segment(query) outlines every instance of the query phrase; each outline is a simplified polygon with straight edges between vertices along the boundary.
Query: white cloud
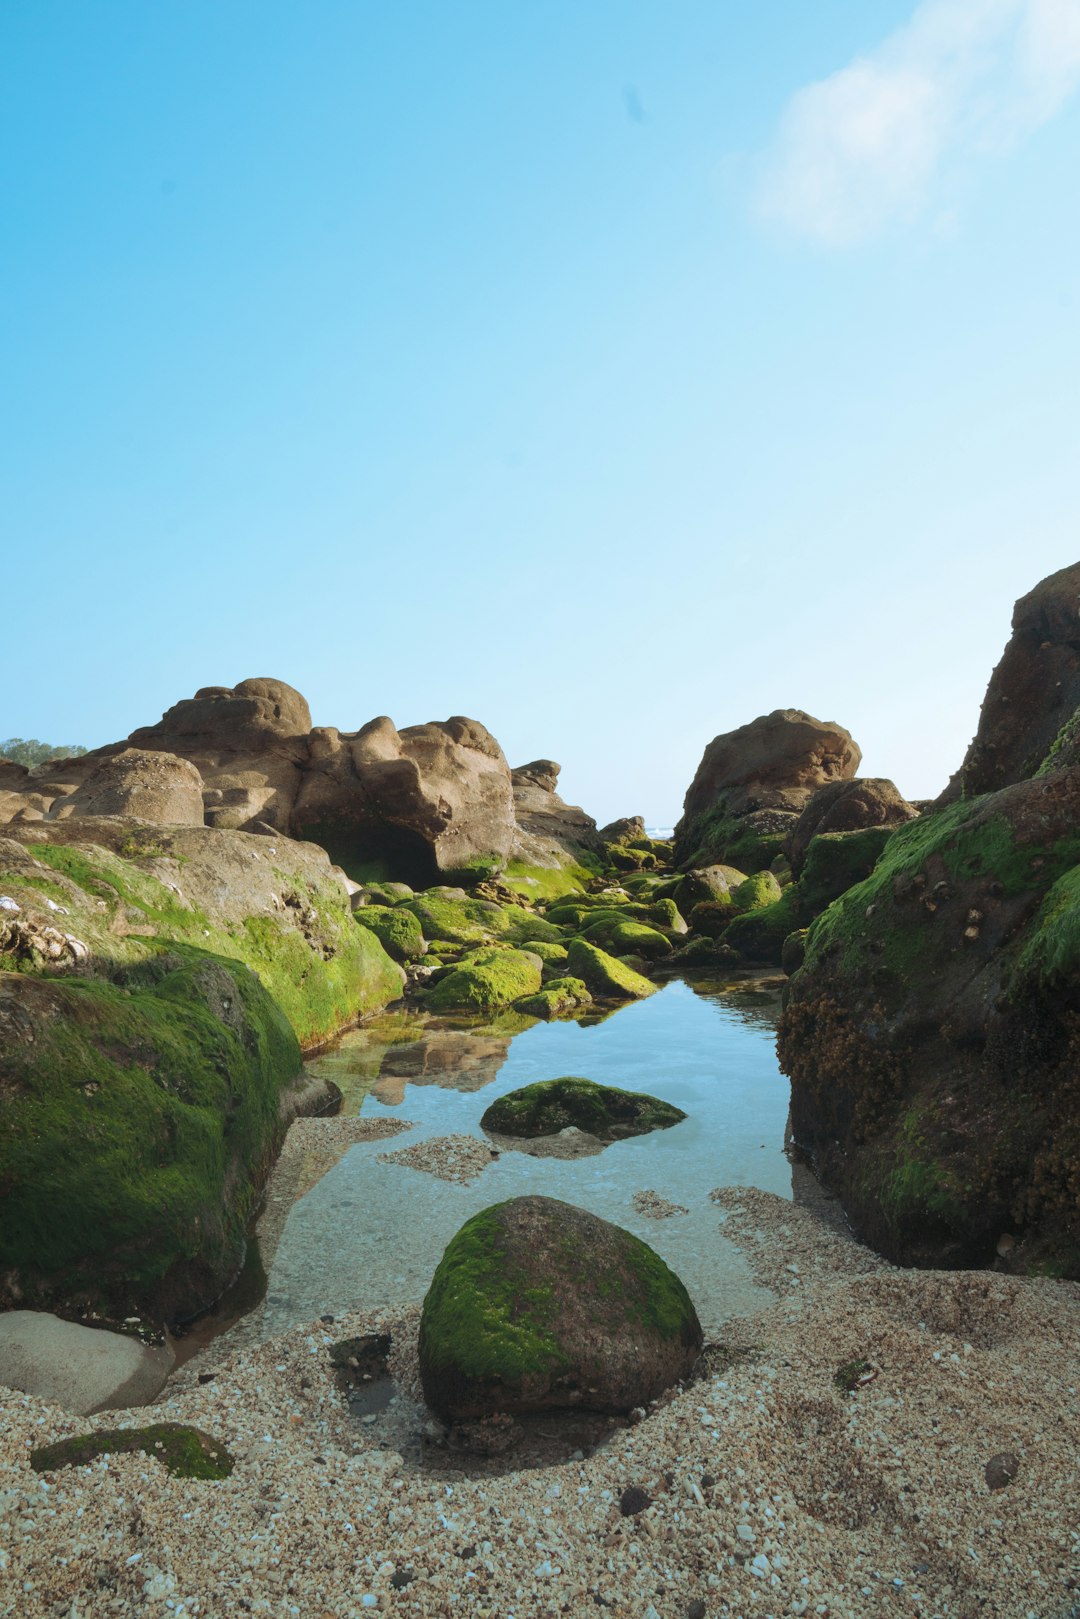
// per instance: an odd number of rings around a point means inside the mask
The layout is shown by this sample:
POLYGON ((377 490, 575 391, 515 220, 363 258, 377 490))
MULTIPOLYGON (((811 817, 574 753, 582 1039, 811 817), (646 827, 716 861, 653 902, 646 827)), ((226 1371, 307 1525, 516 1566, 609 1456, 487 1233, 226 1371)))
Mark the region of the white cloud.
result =
POLYGON ((826 78, 798 90, 789 101, 765 164, 759 199, 761 211, 799 233, 831 246, 843 246, 871 236, 893 221, 914 219, 930 202, 943 173, 972 153, 1007 149, 1053 116, 1080 85, 1080 0, 921 0, 910 19, 873 50, 826 78))

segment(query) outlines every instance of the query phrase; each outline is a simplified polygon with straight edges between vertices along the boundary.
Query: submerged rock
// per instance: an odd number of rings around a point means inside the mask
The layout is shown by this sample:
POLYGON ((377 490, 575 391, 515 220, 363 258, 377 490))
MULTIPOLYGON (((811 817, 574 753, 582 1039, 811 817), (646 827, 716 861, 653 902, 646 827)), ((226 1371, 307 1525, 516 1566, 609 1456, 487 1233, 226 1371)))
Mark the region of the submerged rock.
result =
POLYGON ((633 1092, 570 1075, 525 1086, 498 1099, 483 1113, 481 1128, 507 1136, 535 1137, 555 1134, 568 1127, 575 1127, 601 1140, 613 1141, 672 1127, 687 1117, 682 1110, 647 1093, 633 1092))
POLYGON ((645 1405, 691 1372, 704 1342, 700 1323, 684 1285, 649 1246, 619 1227, 559 1200, 526 1196, 490 1207, 468 1220, 446 1248, 424 1302, 419 1344, 422 1385, 427 1403, 445 1420, 472 1420, 492 1414, 571 1408, 621 1413, 645 1405))

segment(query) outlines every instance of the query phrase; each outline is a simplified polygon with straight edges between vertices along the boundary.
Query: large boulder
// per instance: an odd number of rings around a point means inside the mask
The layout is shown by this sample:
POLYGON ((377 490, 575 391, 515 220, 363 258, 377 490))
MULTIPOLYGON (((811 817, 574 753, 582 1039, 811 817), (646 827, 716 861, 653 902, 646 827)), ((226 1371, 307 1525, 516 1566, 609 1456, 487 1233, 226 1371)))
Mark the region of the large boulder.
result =
POLYGON ((782 709, 719 736, 708 745, 685 799, 683 815, 675 830, 675 853, 678 864, 701 866, 721 861, 754 869, 768 863, 815 792, 827 784, 854 777, 862 754, 847 730, 833 722, 820 721, 801 710, 782 709))
POLYGON ((627 844, 646 838, 646 829, 643 817, 636 815, 618 819, 600 829, 599 836, 602 843, 627 844))
POLYGON ((1059 739, 1070 749, 1068 758, 1057 757, 1057 764, 1077 764, 1076 735, 1069 736, 1069 727, 1080 704, 1080 563, 1075 563, 1044 579, 1014 606, 1011 638, 991 677, 981 711, 978 729, 960 769, 940 801, 949 803, 962 794, 971 797, 1029 778, 1039 770, 1059 739))
POLYGON ((1047 774, 921 817, 891 833, 869 877, 836 899, 808 931, 804 964, 790 982, 778 1040, 782 1065, 792 1078, 792 1131, 865 1239, 898 1262, 944 1266, 988 1263, 1005 1235, 1016 1266, 1080 1277, 1080 1109, 1076 1104, 1080 1057, 1080 768, 1047 774))
POLYGON ((422 1385, 429 1406, 447 1420, 470 1420, 492 1414, 571 1408, 621 1413, 644 1405, 690 1374, 702 1348, 703 1335, 693 1304, 679 1279, 650 1247, 628 1232, 581 1209, 554 1199, 530 1196, 495 1205, 469 1219, 446 1248, 424 1302, 419 1344, 422 1385))
POLYGON ((811 839, 819 835, 857 831, 869 827, 897 827, 917 817, 919 811, 903 797, 892 781, 882 778, 856 778, 830 783, 817 791, 806 805, 787 840, 786 849, 793 876, 798 877, 803 868, 811 839))
POLYGON ((88 1327, 61 1319, 47 1312, 12 1310, 0 1315, 0 1385, 29 1394, 79 1416, 100 1410, 149 1405, 163 1388, 175 1359, 170 1347, 149 1348, 137 1337, 88 1327))
POLYGON ((159 828, 117 819, 72 816, 59 821, 9 827, 0 844, 0 1177, 5 1210, 0 1225, 0 1306, 91 1307, 123 1316, 139 1311, 174 1320, 213 1302, 242 1261, 247 1222, 284 1130, 310 1091, 301 1076, 301 1052, 400 995, 404 976, 372 932, 355 924, 346 892, 322 851, 311 845, 200 827, 159 828))
POLYGON ((118 753, 98 758, 75 791, 61 798, 54 807, 55 818, 82 817, 128 817, 165 826, 204 826, 203 781, 198 769, 191 762, 168 753, 127 747, 118 753))

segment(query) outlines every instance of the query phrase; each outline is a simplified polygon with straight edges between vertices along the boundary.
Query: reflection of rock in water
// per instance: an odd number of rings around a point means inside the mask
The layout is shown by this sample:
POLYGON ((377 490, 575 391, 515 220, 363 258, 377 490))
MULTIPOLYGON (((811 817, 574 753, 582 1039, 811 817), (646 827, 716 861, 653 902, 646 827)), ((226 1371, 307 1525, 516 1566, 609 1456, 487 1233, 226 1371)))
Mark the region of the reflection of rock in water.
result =
POLYGON ((403 1100, 406 1084, 433 1085, 473 1093, 495 1080, 508 1055, 510 1038, 474 1035, 462 1031, 432 1031, 416 1041, 392 1047, 385 1053, 371 1094, 384 1105, 397 1105, 403 1100))
POLYGON ((698 975, 688 972, 680 974, 697 997, 723 1004, 726 1011, 748 1027, 775 1030, 781 1011, 781 991, 786 979, 774 974, 766 976, 747 976, 741 979, 737 976, 719 977, 715 973, 698 975))

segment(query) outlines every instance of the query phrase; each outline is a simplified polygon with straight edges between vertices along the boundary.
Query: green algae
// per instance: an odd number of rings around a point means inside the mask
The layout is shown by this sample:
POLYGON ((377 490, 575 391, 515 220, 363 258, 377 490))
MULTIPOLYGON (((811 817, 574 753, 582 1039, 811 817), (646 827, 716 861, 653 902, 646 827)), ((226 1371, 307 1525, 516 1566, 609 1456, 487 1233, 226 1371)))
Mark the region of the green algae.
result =
POLYGON ((353 915, 357 925, 372 931, 392 959, 399 962, 417 960, 425 954, 426 945, 419 920, 402 906, 391 907, 375 904, 370 904, 354 910, 353 915))
POLYGON ((592 994, 602 999, 641 999, 654 993, 656 986, 649 980, 587 940, 574 938, 569 945, 567 964, 568 974, 583 981, 592 994))
POLYGON ((426 1007, 435 1012, 454 1011, 491 1012, 506 1008, 523 997, 537 993, 541 986, 541 967, 536 958, 523 951, 495 947, 486 950, 474 951, 434 986, 426 998, 426 1007))
POLYGON ((481 1127, 496 1134, 529 1138, 552 1135, 572 1126, 604 1140, 615 1140, 669 1128, 687 1117, 680 1109, 646 1093, 633 1092, 572 1075, 524 1086, 500 1098, 487 1109, 481 1120, 481 1127))
POLYGON ((234 1460, 224 1445, 196 1427, 168 1422, 142 1428, 104 1430, 64 1440, 30 1450, 30 1464, 36 1473, 50 1472, 71 1466, 87 1466, 102 1457, 140 1452, 159 1462, 173 1475, 184 1479, 217 1480, 228 1477, 234 1469, 234 1460))

